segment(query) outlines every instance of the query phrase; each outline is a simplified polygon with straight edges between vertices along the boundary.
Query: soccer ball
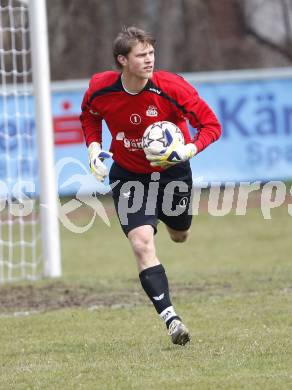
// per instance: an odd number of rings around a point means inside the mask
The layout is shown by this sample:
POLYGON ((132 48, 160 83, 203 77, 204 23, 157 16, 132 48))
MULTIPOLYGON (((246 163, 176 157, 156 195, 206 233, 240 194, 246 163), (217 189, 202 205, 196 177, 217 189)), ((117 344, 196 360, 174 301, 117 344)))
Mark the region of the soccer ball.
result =
POLYGON ((184 139, 183 135, 181 131, 174 123, 166 121, 160 121, 154 123, 147 127, 143 135, 142 140, 142 146, 145 154, 163 154, 167 148, 171 143, 173 139, 176 139, 184 145, 184 139))

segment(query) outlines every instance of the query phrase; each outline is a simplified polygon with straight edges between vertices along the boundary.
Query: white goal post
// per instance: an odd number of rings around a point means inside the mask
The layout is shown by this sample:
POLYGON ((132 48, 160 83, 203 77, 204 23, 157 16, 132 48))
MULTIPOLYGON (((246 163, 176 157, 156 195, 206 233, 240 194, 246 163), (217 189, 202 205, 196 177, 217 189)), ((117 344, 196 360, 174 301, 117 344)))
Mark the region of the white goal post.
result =
POLYGON ((54 166, 54 145, 51 106, 46 6, 45 0, 0 0, 0 70, 1 76, 0 99, 0 283, 26 279, 33 280, 42 277, 61 277, 60 239, 59 235, 57 190, 54 166))

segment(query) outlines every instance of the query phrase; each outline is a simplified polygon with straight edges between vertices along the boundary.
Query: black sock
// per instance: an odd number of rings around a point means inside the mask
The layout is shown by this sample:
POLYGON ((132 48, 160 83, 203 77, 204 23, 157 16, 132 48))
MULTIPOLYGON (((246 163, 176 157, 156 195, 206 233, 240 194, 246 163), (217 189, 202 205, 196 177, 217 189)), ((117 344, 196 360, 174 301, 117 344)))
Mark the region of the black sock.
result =
POLYGON ((169 294, 168 280, 163 266, 161 264, 148 268, 142 271, 139 275, 140 280, 143 288, 145 292, 148 296, 152 302, 157 312, 165 322, 168 327, 172 320, 176 318, 180 319, 179 318, 174 311, 172 305, 169 294))

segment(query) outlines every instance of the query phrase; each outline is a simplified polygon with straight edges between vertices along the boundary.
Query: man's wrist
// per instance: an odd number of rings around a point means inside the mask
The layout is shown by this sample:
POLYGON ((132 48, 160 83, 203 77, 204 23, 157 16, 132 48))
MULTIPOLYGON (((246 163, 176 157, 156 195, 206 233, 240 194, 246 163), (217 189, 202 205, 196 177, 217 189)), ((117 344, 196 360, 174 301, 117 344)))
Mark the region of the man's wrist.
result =
POLYGON ((100 143, 96 142, 91 142, 88 147, 89 154, 91 154, 93 152, 99 152, 101 150, 101 146, 100 143))
POLYGON ((198 150, 195 144, 194 143, 190 143, 186 145, 188 156, 189 154, 189 158, 191 158, 197 154, 198 150))

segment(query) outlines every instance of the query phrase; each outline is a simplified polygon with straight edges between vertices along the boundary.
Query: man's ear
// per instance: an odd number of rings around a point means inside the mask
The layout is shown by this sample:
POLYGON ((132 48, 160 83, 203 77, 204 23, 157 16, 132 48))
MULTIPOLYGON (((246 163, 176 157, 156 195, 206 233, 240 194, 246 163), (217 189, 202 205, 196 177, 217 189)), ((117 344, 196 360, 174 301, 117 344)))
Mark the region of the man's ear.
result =
POLYGON ((123 55, 118 55, 117 58, 118 62, 123 66, 127 65, 127 58, 123 55))

